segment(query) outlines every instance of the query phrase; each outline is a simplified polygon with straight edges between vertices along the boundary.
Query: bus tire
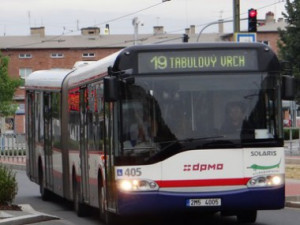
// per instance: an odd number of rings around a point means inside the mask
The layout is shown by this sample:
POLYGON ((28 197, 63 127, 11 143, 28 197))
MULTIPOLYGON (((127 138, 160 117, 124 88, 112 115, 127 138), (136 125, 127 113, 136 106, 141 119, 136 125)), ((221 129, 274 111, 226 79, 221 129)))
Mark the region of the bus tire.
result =
POLYGON ((106 200, 105 191, 103 184, 99 182, 98 187, 98 196, 99 214, 100 220, 101 220, 107 225, 119 225, 120 221, 118 219, 117 215, 115 215, 112 213, 108 212, 105 208, 105 198, 106 200))
POLYGON ((41 197, 43 201, 47 201, 50 200, 51 196, 51 192, 45 187, 44 177, 44 173, 40 162, 39 169, 39 186, 41 197))
POLYGON ((251 210, 247 211, 239 212, 237 215, 237 219, 239 223, 255 223, 257 216, 257 211, 255 210, 251 210))
POLYGON ((101 220, 105 222, 105 194, 103 185, 100 183, 99 182, 98 189, 98 198, 99 212, 99 216, 101 220))
POLYGON ((120 219, 119 221, 117 215, 114 214, 110 212, 106 211, 105 212, 105 221, 104 221, 106 225, 118 225, 122 224, 120 219))
POLYGON ((87 213, 85 205, 80 202, 80 185, 73 177, 73 203, 74 209, 78 217, 83 217, 87 215, 87 213))
POLYGON ((100 220, 101 220, 107 225, 112 225, 116 224, 116 219, 115 215, 114 215, 106 210, 105 207, 105 192, 104 188, 102 184, 99 184, 98 189, 98 198, 99 210, 99 214, 100 220))

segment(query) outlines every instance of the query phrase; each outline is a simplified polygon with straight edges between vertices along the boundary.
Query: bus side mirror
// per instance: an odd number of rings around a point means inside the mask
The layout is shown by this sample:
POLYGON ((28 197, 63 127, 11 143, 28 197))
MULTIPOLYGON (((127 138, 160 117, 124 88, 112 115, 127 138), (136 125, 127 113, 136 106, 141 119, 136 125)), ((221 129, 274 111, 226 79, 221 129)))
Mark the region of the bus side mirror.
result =
POLYGON ((108 76, 110 77, 104 77, 104 101, 107 102, 114 102, 118 100, 119 98, 119 91, 118 93, 119 87, 118 89, 119 83, 117 77, 113 76, 108 76))
POLYGON ((295 81, 294 77, 286 75, 283 75, 282 78, 282 99, 285 100, 293 100, 295 99, 296 91, 295 81))

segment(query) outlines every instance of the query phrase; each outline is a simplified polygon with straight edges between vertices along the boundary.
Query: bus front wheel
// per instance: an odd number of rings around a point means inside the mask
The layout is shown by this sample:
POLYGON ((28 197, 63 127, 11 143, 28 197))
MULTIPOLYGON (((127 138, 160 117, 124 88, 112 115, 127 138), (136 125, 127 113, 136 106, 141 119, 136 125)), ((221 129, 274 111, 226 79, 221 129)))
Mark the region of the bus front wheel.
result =
POLYGON ((99 216, 102 221, 105 222, 106 225, 113 225, 118 223, 119 221, 117 219, 116 215, 113 214, 109 212, 105 209, 105 201, 106 197, 105 196, 105 192, 104 188, 102 184, 99 184, 98 189, 98 198, 99 212, 99 216))
POLYGON ((257 216, 257 211, 255 210, 250 210, 252 211, 247 211, 239 212, 237 215, 237 219, 239 223, 255 223, 257 216))

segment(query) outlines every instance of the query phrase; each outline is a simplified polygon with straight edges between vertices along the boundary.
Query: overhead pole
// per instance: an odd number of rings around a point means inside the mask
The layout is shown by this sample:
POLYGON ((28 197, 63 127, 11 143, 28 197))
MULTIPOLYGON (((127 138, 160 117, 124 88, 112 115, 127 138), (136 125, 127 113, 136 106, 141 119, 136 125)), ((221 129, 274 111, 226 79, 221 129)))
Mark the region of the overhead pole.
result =
POLYGON ((234 19, 233 27, 234 33, 236 33, 240 32, 240 0, 233 0, 233 21, 234 19))

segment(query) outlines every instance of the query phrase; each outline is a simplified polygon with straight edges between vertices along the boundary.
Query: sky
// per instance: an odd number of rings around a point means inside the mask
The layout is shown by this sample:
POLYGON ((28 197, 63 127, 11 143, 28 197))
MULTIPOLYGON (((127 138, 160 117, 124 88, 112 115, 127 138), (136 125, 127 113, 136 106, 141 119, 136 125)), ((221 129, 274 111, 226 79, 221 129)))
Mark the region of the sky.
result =
MULTIPOLYGON (((0 14, 0 36, 7 36, 30 35, 30 27, 37 27, 44 26, 46 35, 79 35, 81 28, 99 26, 102 34, 104 32, 105 24, 109 24, 111 34, 133 34, 134 30, 132 23, 134 17, 138 17, 139 22, 138 32, 148 34, 153 32, 153 26, 164 26, 164 31, 168 33, 184 33, 184 29, 192 25, 196 25, 196 32, 199 32, 203 27, 209 23, 217 21, 220 19, 229 20, 233 18, 233 4, 234 0, 173 0, 162 2, 164 0, 0 0, 1 5, 0 14)), ((248 9, 253 8, 258 10, 258 19, 264 19, 267 12, 272 11, 275 15, 276 19, 282 17, 282 13, 285 9, 285 0, 240 0, 240 8, 241 18, 246 18, 248 9)), ((215 25, 206 28, 204 32, 217 32, 217 26, 215 25)), ((232 23, 227 23, 225 27, 225 32, 232 32, 233 28, 232 23)), ((247 21, 241 22, 241 30, 247 29, 247 21)))

